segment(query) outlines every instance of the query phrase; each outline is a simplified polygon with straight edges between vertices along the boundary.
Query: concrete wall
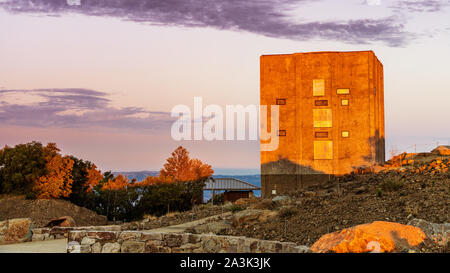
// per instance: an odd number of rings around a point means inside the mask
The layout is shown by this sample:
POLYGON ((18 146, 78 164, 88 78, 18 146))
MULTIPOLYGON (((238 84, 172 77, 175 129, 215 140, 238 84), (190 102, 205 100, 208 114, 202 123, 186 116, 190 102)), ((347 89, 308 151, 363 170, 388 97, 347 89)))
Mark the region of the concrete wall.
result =
MULTIPOLYGON (((351 172, 354 168, 384 162, 385 153, 384 142, 384 103, 383 66, 372 51, 362 52, 329 52, 299 53, 284 55, 271 55, 261 56, 261 78, 260 101, 261 105, 275 105, 278 99, 285 99, 285 105, 280 105, 280 130, 286 130, 286 136, 279 136, 279 148, 275 151, 261 151, 262 195, 269 196, 275 188, 278 194, 305 187, 312 183, 329 180, 330 175, 340 175, 351 172), (314 128, 318 115, 314 116, 314 111, 331 111, 331 127, 314 128), (316 141, 328 141, 332 146, 328 159, 318 159, 318 148, 314 146, 316 141), (313 96, 315 80, 324 80, 324 93, 320 96, 313 96), (349 94, 338 94, 337 89, 349 89, 349 94), (343 130, 349 132, 349 138, 342 137, 343 130), (342 105, 342 100, 348 100, 348 105, 342 105)), ((268 118, 268 127, 272 126, 268 118)))
POLYGON ((294 243, 261 240, 243 237, 211 235, 207 234, 172 233, 156 232, 132 231, 78 231, 69 231, 68 242, 68 252, 71 253, 300 253, 309 252, 309 248, 305 246, 299 246, 294 243))

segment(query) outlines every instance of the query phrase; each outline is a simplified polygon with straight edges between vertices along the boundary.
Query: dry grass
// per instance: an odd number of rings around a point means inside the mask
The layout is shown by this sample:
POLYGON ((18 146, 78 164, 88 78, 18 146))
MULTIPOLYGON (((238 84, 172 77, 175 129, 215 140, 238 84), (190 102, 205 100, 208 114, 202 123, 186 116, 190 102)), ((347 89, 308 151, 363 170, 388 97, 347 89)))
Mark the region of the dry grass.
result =
POLYGON ((165 216, 169 218, 173 218, 180 214, 180 212, 176 211, 172 212, 170 212, 165 215, 165 216))

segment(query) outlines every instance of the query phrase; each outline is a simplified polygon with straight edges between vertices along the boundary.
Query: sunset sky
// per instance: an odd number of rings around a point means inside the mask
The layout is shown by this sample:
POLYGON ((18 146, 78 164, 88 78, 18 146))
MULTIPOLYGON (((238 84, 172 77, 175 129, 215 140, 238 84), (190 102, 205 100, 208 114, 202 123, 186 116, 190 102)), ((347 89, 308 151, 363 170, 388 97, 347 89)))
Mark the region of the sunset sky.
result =
POLYGON ((64 154, 70 154, 95 162, 103 171, 159 170, 165 159, 179 144, 187 147, 193 157, 197 157, 217 168, 259 168, 259 141, 173 141, 169 130, 173 122, 170 111, 177 104, 193 105, 193 96, 202 96, 204 104, 233 105, 259 104, 259 55, 299 52, 373 50, 384 66, 387 156, 391 149, 414 151, 414 143, 418 151, 428 151, 438 143, 448 145, 450 141, 450 0, 351 0, 347 1, 277 0, 250 1, 228 0, 195 1, 177 0, 164 1, 112 0, 0 0, 0 146, 34 141, 56 142, 64 154))

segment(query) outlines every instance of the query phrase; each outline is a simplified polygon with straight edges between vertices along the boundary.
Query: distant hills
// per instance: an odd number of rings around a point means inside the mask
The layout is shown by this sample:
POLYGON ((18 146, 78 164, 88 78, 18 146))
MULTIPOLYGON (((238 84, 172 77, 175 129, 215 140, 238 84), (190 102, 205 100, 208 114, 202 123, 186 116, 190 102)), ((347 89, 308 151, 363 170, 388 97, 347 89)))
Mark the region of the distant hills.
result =
POLYGON ((157 176, 159 175, 159 171, 130 171, 128 172, 113 172, 114 176, 121 174, 127 177, 131 180, 134 179, 135 179, 139 182, 145 179, 146 177, 151 176, 157 176))

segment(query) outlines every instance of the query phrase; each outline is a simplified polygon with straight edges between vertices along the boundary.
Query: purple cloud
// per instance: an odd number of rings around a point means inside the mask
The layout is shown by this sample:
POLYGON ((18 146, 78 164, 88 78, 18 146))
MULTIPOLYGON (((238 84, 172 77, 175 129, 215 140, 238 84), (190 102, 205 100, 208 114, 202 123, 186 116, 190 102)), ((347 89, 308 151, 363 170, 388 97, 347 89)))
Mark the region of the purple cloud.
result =
POLYGON ((450 0, 397 0, 399 1, 395 1, 391 7, 396 10, 400 11, 404 11, 406 10, 410 12, 436 12, 440 11, 449 6, 450 6, 450 0))
POLYGON ((75 128, 98 127, 133 129, 162 129, 169 128, 174 120, 170 115, 170 112, 164 112, 150 111, 137 107, 132 107, 118 108, 112 107, 106 93, 87 89, 35 89, 31 90, 0 90, 0 124, 39 127, 75 128), (31 96, 35 99, 38 98, 35 102, 22 103, 8 102, 8 96, 31 96))
POLYGON ((4 0, 0 5, 5 10, 15 13, 38 13, 53 16, 68 13, 79 13, 94 16, 109 16, 131 21, 160 25, 194 27, 210 27, 221 29, 252 32, 270 37, 283 38, 298 40, 325 39, 341 41, 349 43, 367 44, 374 42, 383 42, 391 46, 401 46, 407 43, 414 36, 404 30, 403 24, 393 17, 377 19, 367 19, 343 21, 319 21, 300 23, 295 23, 290 20, 286 12, 301 3, 311 2, 313 0, 262 0, 258 1, 224 0, 197 1, 193 0, 106 0, 102 1, 86 0, 81 0, 79 5, 70 4, 65 0, 4 0))

